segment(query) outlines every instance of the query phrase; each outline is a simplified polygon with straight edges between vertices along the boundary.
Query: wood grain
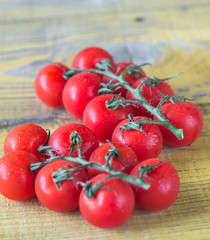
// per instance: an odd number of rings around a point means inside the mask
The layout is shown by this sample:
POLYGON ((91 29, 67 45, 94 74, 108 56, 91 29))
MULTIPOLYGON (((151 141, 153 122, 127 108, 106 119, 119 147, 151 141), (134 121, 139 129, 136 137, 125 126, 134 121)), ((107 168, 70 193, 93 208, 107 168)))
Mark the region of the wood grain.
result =
POLYGON ((167 77, 182 72, 176 79, 169 81, 177 95, 184 95, 189 98, 196 98, 195 102, 202 111, 204 118, 204 126, 200 138, 189 147, 175 149, 164 146, 160 156, 172 163, 178 171, 181 183, 180 193, 175 203, 169 208, 163 211, 155 212, 147 212, 136 208, 133 215, 123 226, 109 230, 98 229, 88 224, 77 210, 71 213, 63 214, 54 213, 43 207, 35 198, 24 202, 16 202, 8 200, 0 195, 0 239, 137 239, 185 239, 205 240, 210 239, 210 126, 210 34, 210 0, 192 0, 184 1, 156 0, 124 0, 90 1, 59 0, 31 1, 16 0, 10 1, 0 0, 0 145, 0 157, 3 153, 3 145, 6 135, 13 127, 26 122, 34 122, 52 131, 63 124, 75 121, 64 109, 55 110, 45 106, 37 99, 34 89, 34 78, 41 67, 50 61, 61 61, 70 66, 71 61, 78 50, 88 46, 101 46, 108 50, 114 57, 116 61, 133 61, 137 64, 148 62, 153 64, 145 69, 147 74, 159 77, 167 77))

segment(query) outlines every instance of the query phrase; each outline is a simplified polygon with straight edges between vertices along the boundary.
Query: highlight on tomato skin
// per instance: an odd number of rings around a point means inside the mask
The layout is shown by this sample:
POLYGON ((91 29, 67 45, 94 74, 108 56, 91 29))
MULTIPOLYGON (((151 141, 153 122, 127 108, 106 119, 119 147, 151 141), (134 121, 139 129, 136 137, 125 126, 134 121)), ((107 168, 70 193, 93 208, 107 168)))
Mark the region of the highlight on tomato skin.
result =
POLYGON ((145 173, 143 179, 150 184, 150 188, 148 190, 132 185, 134 192, 136 204, 139 208, 150 211, 156 211, 163 210, 171 206, 175 201, 179 193, 180 183, 179 176, 176 169, 172 165, 172 164, 168 162, 161 159, 155 158, 151 158, 153 159, 148 159, 140 163, 136 166, 133 169, 130 173, 130 176, 135 176, 139 177, 139 167, 142 167, 144 165, 149 165, 153 166, 160 163, 155 169, 148 173, 145 173), (164 161, 161 163, 159 162, 164 161))
POLYGON ((72 169, 68 166, 74 167, 79 166, 79 164, 71 162, 64 160, 56 160, 44 166, 38 173, 36 177, 35 184, 35 189, 36 195, 40 202, 47 208, 53 211, 58 212, 68 212, 78 208, 79 204, 79 198, 82 188, 80 185, 76 185, 75 181, 85 182, 88 180, 87 175, 84 169, 77 170, 74 175, 74 180, 71 179, 65 180, 60 184, 60 188, 54 183, 52 177, 52 173, 58 171, 61 167, 66 167, 66 169, 72 169))
POLYGON ((112 133, 117 124, 124 119, 127 118, 128 114, 133 114, 133 107, 130 105, 125 106, 121 106, 116 109, 108 109, 106 106, 106 101, 111 101, 114 95, 112 94, 105 94, 94 97, 88 104, 87 104, 83 114, 83 124, 89 128, 95 133, 97 138, 101 142, 106 142, 107 140, 111 140, 112 133))
MULTIPOLYGON (((114 155, 114 157, 110 157, 111 161, 110 163, 109 163, 112 169, 123 172, 129 174, 132 168, 138 164, 138 159, 135 153, 132 149, 125 145, 121 143, 111 142, 111 143, 119 152, 119 156, 114 155)), ((96 163, 102 165, 106 164, 107 160, 107 154, 112 148, 109 142, 108 142, 101 145, 96 149, 94 150, 89 159, 89 163, 90 162, 96 163)), ((95 169, 91 167, 87 167, 89 177, 92 178, 97 175, 104 172, 100 171, 102 170, 95 169)))
POLYGON ((51 63, 43 67, 38 73, 35 79, 34 85, 35 89, 35 91, 39 99, 45 104, 50 107, 57 108, 62 108, 63 106, 62 95, 63 89, 67 81, 66 80, 63 76, 63 75, 69 68, 65 65, 59 62, 60 63, 51 63))
MULTIPOLYGON (((131 148, 136 154, 138 158, 139 163, 140 162, 149 158, 153 158, 157 157, 160 153, 163 147, 163 140, 162 135, 160 130, 157 125, 147 123, 143 124, 143 128, 142 129, 144 132, 135 129, 127 130, 122 129, 122 136, 120 132, 120 127, 124 126, 124 124, 129 122, 129 118, 126 118, 126 119, 120 122, 115 128, 112 135, 112 141, 115 142, 119 142, 124 144, 131 148)), ((135 122, 136 121, 143 119, 151 119, 143 116, 137 116, 133 118, 135 122)))
POLYGON ((74 117, 78 119, 82 120, 84 110, 89 101, 91 100, 98 95, 98 91, 101 83, 102 83, 101 78, 98 74, 89 72, 82 72, 84 73, 79 73, 70 78, 70 79, 66 84, 63 90, 62 97, 63 103, 66 110, 74 117))
MULTIPOLYGON (((75 131, 81 136, 82 140, 81 149, 82 147, 82 155, 84 159, 88 160, 91 154, 99 145, 99 141, 96 137, 95 133, 90 129, 86 126, 80 123, 75 122, 73 123, 65 124, 57 128, 51 135, 48 142, 48 146, 52 146, 53 148, 57 150, 56 153, 57 156, 62 156, 60 155, 68 156, 70 152, 70 148, 71 144, 70 136, 73 131, 75 131)), ((76 149, 72 155, 72 157, 78 157, 77 146, 76 149)))
MULTIPOLYGON (((173 133, 163 126, 162 125, 158 125, 162 133, 164 142, 167 145, 173 147, 180 147, 189 146, 200 136, 203 126, 203 117, 201 112, 198 107, 194 104, 190 102, 181 102, 171 103, 172 102, 164 104, 161 108, 161 111, 164 116, 168 120, 176 127, 180 129, 183 129, 183 134, 184 138, 182 140, 178 140, 178 139, 173 133)), ((158 118, 154 116, 154 120, 158 120, 158 118)))
MULTIPOLYGON (((83 190, 80 195, 79 203, 80 211, 85 219, 91 224, 97 227, 102 228, 112 228, 117 227, 121 225, 127 221, 131 216, 133 212, 135 204, 135 200, 134 193, 131 186, 126 182, 118 178, 113 178, 104 182, 101 186, 102 188, 96 193, 94 197, 90 198, 86 196, 83 190)), ((109 175, 106 174, 100 174, 89 180, 94 184, 95 184, 102 180, 109 175)))
POLYGON ((38 147, 46 142, 48 135, 46 131, 40 126, 36 124, 32 123, 25 123, 13 128, 7 135, 4 142, 4 152, 6 153, 18 151, 23 151, 31 153, 34 155, 41 161, 45 158, 45 155, 37 151, 38 147))
POLYGON ((111 65, 115 66, 113 58, 105 49, 99 47, 91 46, 93 47, 88 47, 83 49, 76 54, 72 62, 72 68, 83 69, 96 69, 96 64, 106 59, 108 59, 111 61, 111 65))
POLYGON ((34 183, 34 177, 33 172, 29 171, 29 167, 32 163, 36 163, 40 160, 32 154, 27 152, 15 151, 17 152, 13 152, 7 153, 0 159, 0 193, 10 200, 21 201, 29 199, 35 196, 34 183))

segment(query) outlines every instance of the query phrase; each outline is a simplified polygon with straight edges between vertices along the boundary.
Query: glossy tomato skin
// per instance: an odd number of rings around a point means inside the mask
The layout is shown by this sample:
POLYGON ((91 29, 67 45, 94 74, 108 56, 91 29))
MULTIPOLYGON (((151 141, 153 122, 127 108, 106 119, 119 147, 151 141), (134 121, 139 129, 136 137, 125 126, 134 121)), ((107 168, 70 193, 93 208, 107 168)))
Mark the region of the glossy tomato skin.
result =
MULTIPOLYGON (((157 107, 160 102, 165 96, 164 94, 174 96, 174 93, 170 85, 165 82, 158 82, 160 83, 153 87, 151 87, 151 88, 145 85, 142 88, 141 92, 143 97, 148 103, 154 107, 157 107), (162 92, 163 94, 159 93, 162 92)), ((146 109, 140 104, 136 104, 137 106, 138 107, 134 107, 134 112, 135 116, 143 116, 152 117, 153 115, 146 109)), ((133 83, 132 87, 135 89, 140 85, 143 79, 141 79, 133 83)), ((129 91, 127 91, 126 98, 131 99, 138 99, 129 91)))
MULTIPOLYGON (((48 145, 53 147, 53 148, 58 150, 54 153, 58 156, 65 155, 63 156, 68 156, 70 152, 70 147, 71 143, 70 136, 73 130, 74 131, 75 131, 79 133, 79 134, 82 138, 82 142, 81 146, 82 150, 82 156, 87 160, 88 160, 92 152, 99 146, 99 142, 94 133, 87 127, 82 124, 78 123, 69 123, 71 124, 66 124, 61 126, 54 131, 50 137, 49 142, 48 140, 48 145)), ((72 157, 76 157, 78 156, 77 149, 77 147, 72 155, 72 157)))
MULTIPOLYGON (((159 127, 162 133, 165 145, 176 147, 190 146, 199 136, 202 130, 203 126, 203 119, 202 114, 198 107, 194 104, 189 102, 178 102, 176 103, 167 103, 162 106, 161 109, 162 114, 176 127, 180 129, 183 129, 183 133, 184 137, 183 140, 179 140, 167 129, 163 126, 159 125, 159 127)), ((153 120, 158 120, 155 116, 153 120)))
MULTIPOLYGON (((134 209, 135 203, 135 199, 133 191, 131 186, 127 183, 118 178, 114 178, 106 181, 100 186, 105 187, 99 190, 93 198, 89 198, 85 195, 83 189, 80 196, 79 203, 80 210, 85 219, 91 224, 97 227, 104 228, 111 228, 116 227, 124 223, 128 220, 132 213, 134 209)), ((100 174, 91 179, 91 182, 94 184, 108 176, 107 174, 100 174)))
POLYGON ((55 64, 49 64, 42 68, 37 75, 35 79, 35 90, 38 97, 43 103, 49 106, 54 108, 58 108, 63 107, 62 96, 62 92, 65 85, 67 81, 63 78, 63 74, 68 70, 68 67, 61 63, 57 63, 55 64))
MULTIPOLYGON (((128 118, 118 124, 114 130, 112 136, 112 141, 115 142, 120 142, 126 145, 132 149, 136 154, 139 162, 149 158, 154 158, 158 156, 162 149, 163 141, 162 135, 160 130, 157 125, 151 124, 143 124, 143 130, 145 133, 142 132, 134 129, 130 130, 126 130, 122 129, 122 137, 119 130, 119 127, 124 125, 126 122, 130 122, 128 118)), ((150 118, 142 117, 134 117, 134 121, 136 121, 142 119, 148 119, 150 118)))
POLYGON ((26 152, 20 152, 16 151, 18 152, 14 152, 6 153, 0 160, 0 193, 6 197, 7 198, 12 200, 19 201, 26 200, 33 197, 35 194, 34 187, 33 174, 34 173, 29 170, 29 166, 33 163, 35 163, 39 161, 33 154, 26 152))
MULTIPOLYGON (((150 184, 150 188, 148 190, 132 185, 135 195, 136 205, 140 208, 145 210, 156 211, 165 209, 172 205, 176 199, 179 193, 180 183, 179 177, 176 169, 172 165, 170 162, 164 161, 159 165, 152 171, 144 176, 143 179, 150 184)), ((130 176, 134 176, 138 173, 139 167, 145 165, 149 165, 153 166, 157 164, 163 160, 154 158, 152 159, 148 159, 144 161, 139 164, 131 171, 130 176)), ((139 174, 136 176, 139 177, 139 174)))
POLYGON ((104 142, 111 139, 111 136, 114 129, 117 124, 128 116, 129 113, 133 114, 133 110, 132 106, 129 105, 124 107, 120 107, 116 109, 109 109, 107 108, 105 103, 108 99, 109 102, 113 97, 113 94, 107 94, 103 95, 100 95, 91 100, 87 105, 84 111, 83 116, 83 123, 95 133, 97 138, 100 140, 98 141, 104 142))
POLYGON ((67 83, 64 88, 62 97, 63 99, 63 103, 65 108, 72 116, 81 120, 82 120, 84 110, 88 102, 96 96, 98 95, 99 85, 100 87, 101 81, 101 77, 98 75, 94 73, 89 72, 85 72, 83 73, 79 73, 73 76, 67 83))
MULTIPOLYGON (((71 168, 65 166, 71 165, 73 168, 79 165, 65 160, 56 160, 46 165, 38 172, 35 183, 35 190, 37 197, 42 204, 49 209, 56 212, 66 212, 71 211, 75 209, 79 206, 79 196, 82 189, 81 185, 76 186, 76 183, 72 180, 68 179, 61 182, 60 188, 59 190, 52 178, 52 173, 57 172, 60 168, 65 167, 70 170, 71 168)), ((79 169, 81 170, 76 171, 74 177, 76 181, 84 182, 88 179, 86 173, 84 169, 79 169)))
POLYGON ((40 126, 33 123, 26 123, 18 126, 14 128, 10 131, 6 137, 4 144, 4 151, 5 153, 18 151, 22 151, 29 152, 33 154, 41 161, 45 156, 37 151, 37 149, 40 145, 44 144, 47 139, 47 132, 40 126))
POLYGON ((110 60, 112 65, 114 65, 113 59, 111 55, 105 50, 103 48, 97 47, 88 47, 84 49, 77 53, 73 60, 72 65, 73 68, 84 69, 96 69, 96 65, 97 63, 102 61, 103 60, 108 59, 110 60))
MULTIPOLYGON (((114 157, 112 160, 111 167, 115 170, 123 172, 129 174, 133 167, 137 165, 138 164, 138 160, 136 155, 132 149, 125 145, 121 143, 116 143, 112 142, 111 144, 115 146, 116 149, 118 149, 120 155, 124 160, 124 161, 119 157, 114 157)), ((90 157, 89 162, 93 162, 98 164, 103 165, 106 163, 105 154, 106 156, 107 151, 111 149, 111 147, 110 143, 104 143, 92 153, 90 157)), ((90 178, 94 177, 98 174, 103 173, 103 171, 88 167, 88 174, 90 178)))
MULTIPOLYGON (((143 75, 146 76, 145 71, 144 73, 143 69, 140 69, 142 73, 142 74, 142 75, 139 73, 133 74, 126 73, 124 77, 125 81, 131 85, 133 85, 138 79, 142 79, 144 77, 142 76, 143 75)), ((121 75, 126 68, 132 65, 133 65, 137 66, 131 62, 120 62, 115 64, 115 69, 113 71, 117 76, 121 75)), ((121 94, 122 97, 126 97, 127 89, 121 86, 113 93, 117 94, 121 94)), ((109 77, 105 75, 103 75, 103 82, 107 83, 109 81, 109 77)), ((114 84, 118 82, 116 79, 113 79, 112 82, 114 84)))

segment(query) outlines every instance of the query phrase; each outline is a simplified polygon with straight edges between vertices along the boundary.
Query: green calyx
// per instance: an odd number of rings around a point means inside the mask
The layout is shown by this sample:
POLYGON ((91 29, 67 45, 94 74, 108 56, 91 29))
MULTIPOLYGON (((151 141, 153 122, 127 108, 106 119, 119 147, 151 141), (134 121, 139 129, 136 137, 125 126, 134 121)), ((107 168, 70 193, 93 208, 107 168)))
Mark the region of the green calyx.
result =
POLYGON ((103 183, 112 178, 114 178, 114 176, 112 175, 110 175, 106 177, 102 180, 97 183, 93 184, 91 181, 87 181, 85 184, 81 183, 79 183, 83 186, 83 190, 85 194, 88 198, 94 198, 97 192, 102 189, 108 189, 114 192, 115 193, 116 193, 112 188, 105 186, 101 186, 103 183))
POLYGON ((109 149, 108 150, 105 156, 106 161, 106 165, 111 167, 113 158, 119 158, 128 166, 130 165, 124 160, 120 154, 119 150, 109 141, 107 142, 110 144, 111 148, 109 149))
POLYGON ((149 173, 153 171, 160 165, 165 161, 163 160, 154 165, 144 165, 140 166, 138 171, 136 173, 136 177, 139 173, 140 176, 140 179, 143 181, 144 176, 147 176, 147 173, 149 173))
POLYGON ((133 117, 130 113, 128 116, 129 118, 129 122, 125 123, 124 125, 119 128, 120 133, 123 139, 122 130, 122 129, 126 130, 130 130, 134 129, 139 131, 145 134, 146 136, 146 134, 143 130, 143 123, 150 123, 150 120, 146 119, 142 119, 137 121, 134 121, 133 117))

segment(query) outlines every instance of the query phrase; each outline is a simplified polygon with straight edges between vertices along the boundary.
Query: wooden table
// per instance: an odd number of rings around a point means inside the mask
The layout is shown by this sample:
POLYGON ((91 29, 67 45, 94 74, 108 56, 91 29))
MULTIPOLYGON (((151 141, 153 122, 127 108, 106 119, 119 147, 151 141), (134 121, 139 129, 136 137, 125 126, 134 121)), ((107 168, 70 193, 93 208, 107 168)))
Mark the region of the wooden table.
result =
POLYGON ((177 148, 164 147, 160 156, 172 163, 178 171, 181 183, 180 193, 175 203, 169 208, 163 211, 155 212, 147 212, 136 208, 130 220, 118 228, 107 230, 99 229, 88 224, 77 210, 71 213, 59 214, 46 209, 35 198, 27 201, 21 202, 10 201, 0 195, 0 239, 136 239, 201 239, 206 240, 210 238, 210 111, 210 0, 178 0, 174 1, 166 0, 138 0, 106 0, 102 1, 46 0, 29 1, 17 0, 10 1, 0 0, 0 134, 0 156, 4 156, 3 149, 4 140, 8 132, 17 125, 27 122, 34 122, 52 131, 65 123, 76 121, 64 109, 55 110, 45 106, 37 99, 34 89, 34 78, 39 70, 50 61, 60 61, 71 66, 71 60, 78 51, 88 46, 100 46, 110 51, 117 61, 132 61, 138 64, 145 62, 153 63, 150 67, 145 68, 146 74, 161 77, 167 77, 183 72, 180 76, 170 82, 176 95, 184 95, 189 98, 196 98, 195 102, 202 111, 204 118, 204 126, 200 138, 189 147, 177 148))

